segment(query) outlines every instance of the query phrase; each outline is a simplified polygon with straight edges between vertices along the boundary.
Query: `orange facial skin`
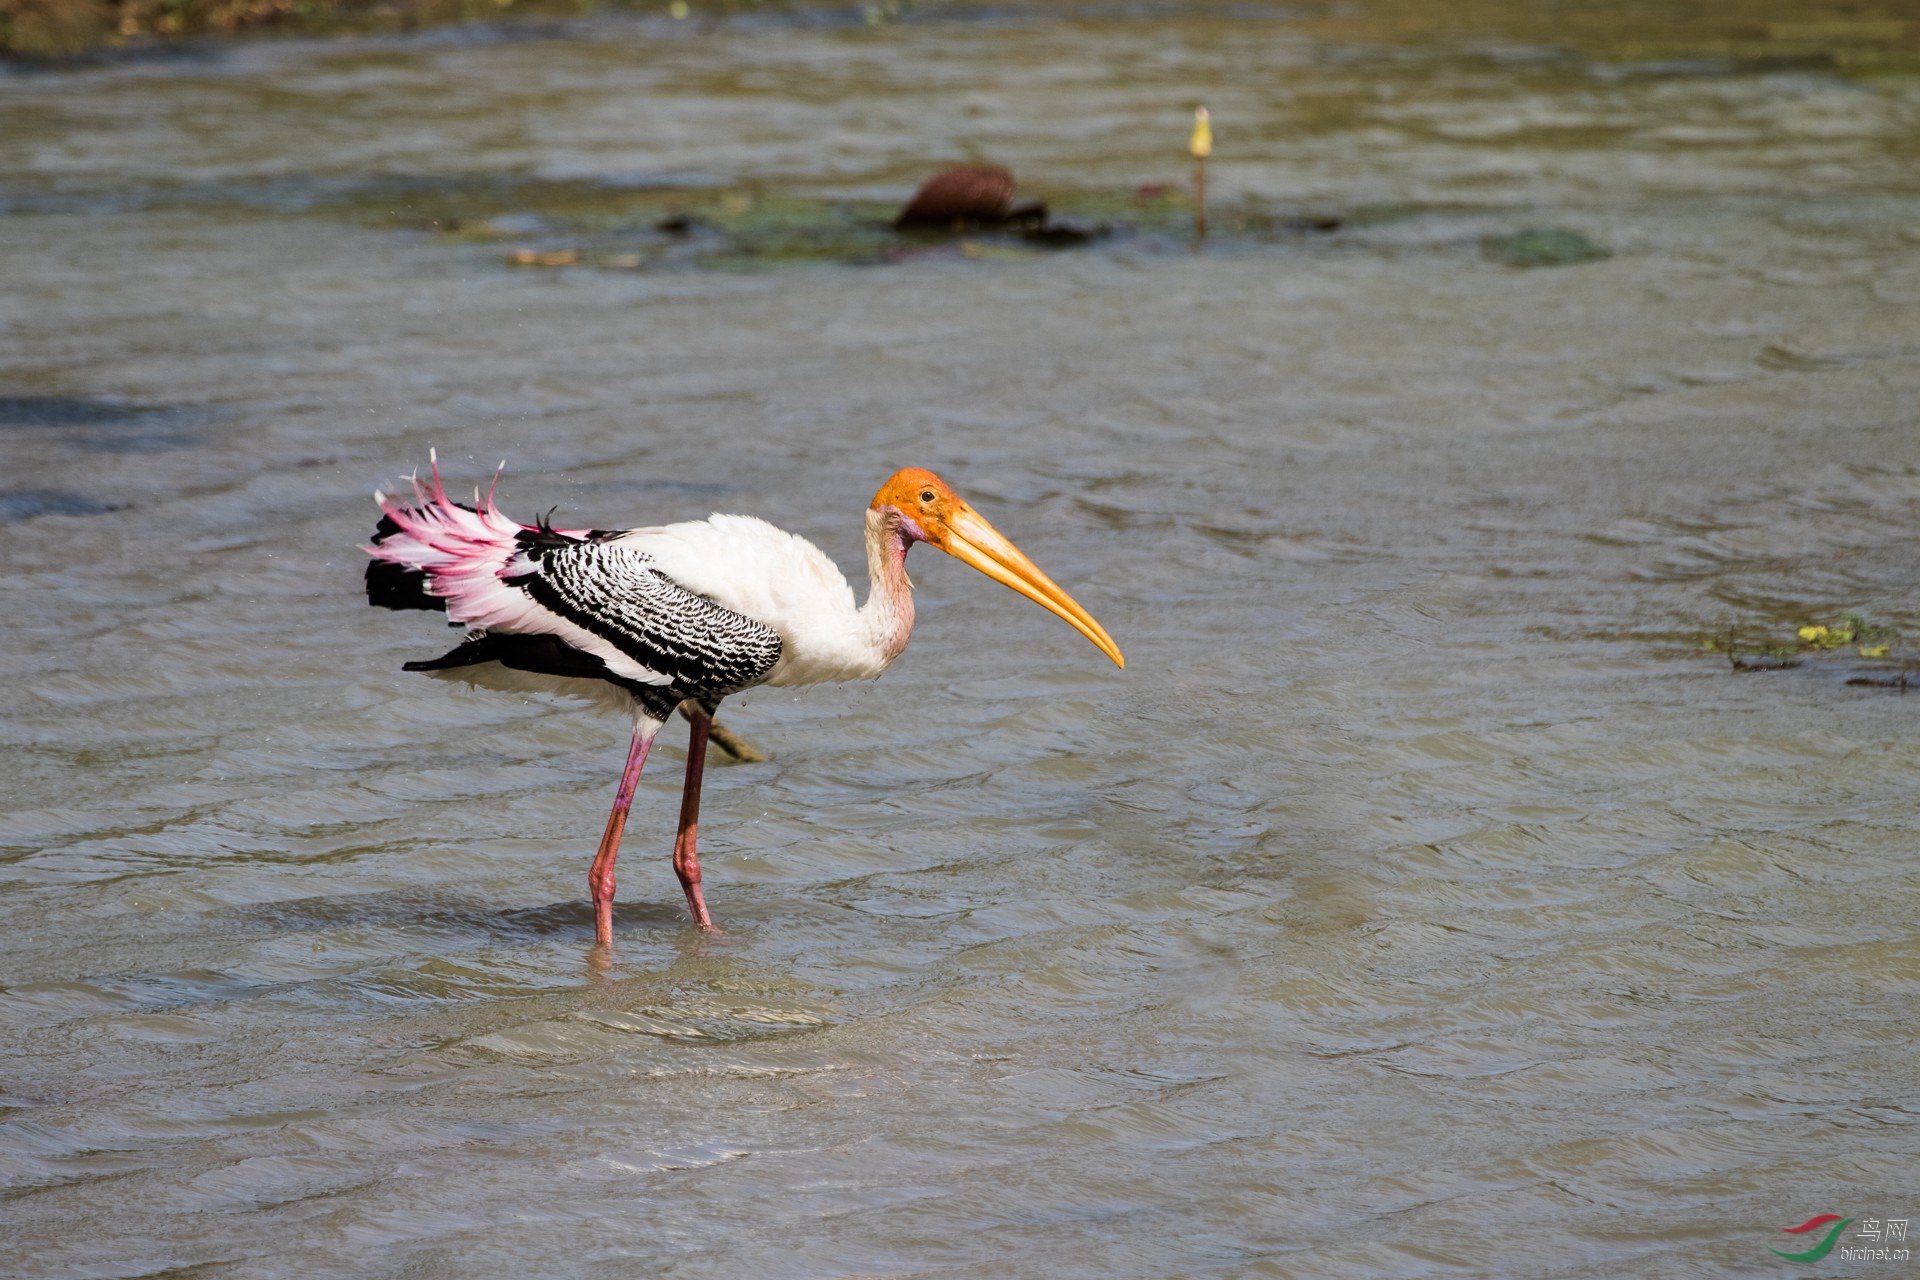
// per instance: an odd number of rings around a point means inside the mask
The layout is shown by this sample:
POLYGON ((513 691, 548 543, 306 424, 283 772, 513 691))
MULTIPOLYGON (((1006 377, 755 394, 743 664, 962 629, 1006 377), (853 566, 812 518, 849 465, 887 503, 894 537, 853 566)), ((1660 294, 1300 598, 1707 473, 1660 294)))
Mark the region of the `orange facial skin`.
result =
POLYGON ((894 509, 905 519, 914 538, 943 550, 950 517, 969 507, 953 489, 931 471, 918 468, 908 468, 896 472, 878 491, 870 505, 874 510, 894 509))

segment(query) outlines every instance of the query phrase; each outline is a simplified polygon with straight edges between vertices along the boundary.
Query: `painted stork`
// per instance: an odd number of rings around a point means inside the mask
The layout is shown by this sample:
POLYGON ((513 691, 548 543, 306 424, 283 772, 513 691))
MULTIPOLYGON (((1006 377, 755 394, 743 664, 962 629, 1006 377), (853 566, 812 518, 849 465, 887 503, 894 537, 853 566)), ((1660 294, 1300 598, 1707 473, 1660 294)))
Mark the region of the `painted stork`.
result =
POLYGON ((876 678, 905 650, 915 617, 904 557, 920 541, 956 557, 1063 618, 1123 668, 1123 655, 1100 624, 936 475, 918 468, 899 471, 879 489, 865 515, 865 533, 871 588, 864 607, 833 562, 813 544, 754 517, 716 514, 704 520, 625 530, 556 530, 546 517, 529 526, 510 520, 476 490, 472 506, 448 499, 434 455, 430 488, 414 477, 411 506, 376 491, 382 516, 369 546, 368 603, 391 609, 443 609, 452 624, 471 627, 463 642, 439 658, 405 663, 405 670, 454 675, 484 686, 581 694, 627 709, 634 724, 629 756, 588 878, 598 946, 611 945, 615 860, 639 775, 655 737, 678 706, 692 724, 673 864, 697 927, 712 931, 696 850, 701 781, 711 720, 723 698, 756 685, 793 686, 876 678))

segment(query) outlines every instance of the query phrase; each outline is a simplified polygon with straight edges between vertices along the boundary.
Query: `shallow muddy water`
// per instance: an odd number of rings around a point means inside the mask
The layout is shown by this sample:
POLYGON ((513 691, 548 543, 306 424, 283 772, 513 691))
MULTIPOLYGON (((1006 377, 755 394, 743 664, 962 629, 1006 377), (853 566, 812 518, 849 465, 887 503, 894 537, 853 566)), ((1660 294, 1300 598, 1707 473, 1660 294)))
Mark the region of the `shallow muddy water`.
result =
POLYGON ((1918 699, 1848 679, 1898 679, 1920 638, 1913 529, 1920 514, 1920 79, 1838 30, 1839 58, 1760 57, 1746 28, 1553 33, 1494 6, 1439 32, 1365 5, 1339 10, 936 10, 897 24, 612 22, 377 41, 245 45, 186 59, 0 78, 0 575, 0 1243, 31 1276, 941 1276, 1780 1275, 1808 1217, 1920 1215, 1913 808, 1918 699), (877 686, 748 694, 722 713, 772 759, 708 771, 704 853, 721 939, 691 932, 667 860, 682 757, 659 750, 627 828, 614 964, 594 969, 584 876, 625 747, 617 719, 401 674, 449 638, 427 615, 369 611, 357 595, 372 494, 436 447, 462 485, 505 461, 508 510, 606 526, 747 510, 811 536, 854 570, 863 505, 896 466, 936 468, 1096 614, 1128 654, 1120 673, 1055 618, 925 550, 914 646, 877 686), (1116 227, 1087 248, 1045 254, 988 238, 843 259, 654 256, 663 207, 862 209, 963 158, 1010 164, 1028 191, 1116 227), (1203 97, 1216 121, 1216 238, 1195 254, 1137 189, 1185 179, 1188 112, 1203 97), (1520 232, 1570 232, 1606 252, 1577 266, 1509 266, 1520 232), (1794 654, 1796 628, 1854 613, 1889 640, 1794 654), (1737 673, 1726 645, 1799 663, 1737 673), (576 265, 514 267, 521 249, 576 265))

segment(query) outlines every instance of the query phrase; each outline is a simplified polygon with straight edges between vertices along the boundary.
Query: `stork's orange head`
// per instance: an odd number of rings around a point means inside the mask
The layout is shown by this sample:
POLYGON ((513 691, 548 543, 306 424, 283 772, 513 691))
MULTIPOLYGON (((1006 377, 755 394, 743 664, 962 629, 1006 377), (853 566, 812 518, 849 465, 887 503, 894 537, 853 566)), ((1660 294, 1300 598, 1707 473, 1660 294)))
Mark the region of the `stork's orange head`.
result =
POLYGON ((968 506, 953 489, 932 472, 918 468, 908 468, 894 473, 875 495, 870 507, 876 510, 893 509, 904 519, 910 536, 946 551, 952 519, 968 506))
POLYGON ((895 473, 874 496, 872 510, 897 512, 904 533, 958 558, 1066 620, 1119 665, 1125 667, 1121 652, 1098 622, 936 475, 924 469, 908 468, 895 473))

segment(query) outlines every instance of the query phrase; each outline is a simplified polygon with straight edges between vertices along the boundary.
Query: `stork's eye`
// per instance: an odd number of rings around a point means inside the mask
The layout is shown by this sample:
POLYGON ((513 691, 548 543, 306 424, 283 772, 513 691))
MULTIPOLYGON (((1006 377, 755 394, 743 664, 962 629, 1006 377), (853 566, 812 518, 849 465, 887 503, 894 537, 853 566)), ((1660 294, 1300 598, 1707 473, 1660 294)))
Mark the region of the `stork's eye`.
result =
POLYGON ((931 504, 935 501, 936 495, 931 489, 925 489, 920 494, 920 501, 924 504, 931 504))

